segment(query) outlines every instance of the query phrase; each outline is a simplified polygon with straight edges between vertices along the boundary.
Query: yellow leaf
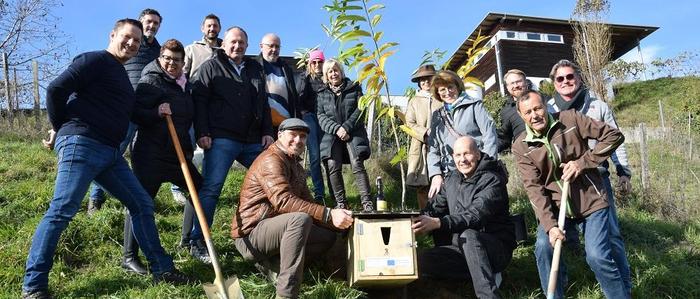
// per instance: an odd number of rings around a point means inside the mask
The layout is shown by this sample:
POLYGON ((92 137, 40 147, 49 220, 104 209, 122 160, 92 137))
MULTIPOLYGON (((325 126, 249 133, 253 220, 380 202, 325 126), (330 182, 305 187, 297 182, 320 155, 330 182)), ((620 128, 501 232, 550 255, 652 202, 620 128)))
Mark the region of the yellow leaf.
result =
POLYGON ((359 82, 363 82, 367 77, 373 74, 374 66, 374 64, 372 63, 368 63, 370 64, 366 64, 362 69, 360 69, 357 81, 359 82))
POLYGON ((384 65, 387 58, 392 55, 397 51, 393 50, 385 53, 379 58, 379 68, 382 70, 384 70, 384 65))

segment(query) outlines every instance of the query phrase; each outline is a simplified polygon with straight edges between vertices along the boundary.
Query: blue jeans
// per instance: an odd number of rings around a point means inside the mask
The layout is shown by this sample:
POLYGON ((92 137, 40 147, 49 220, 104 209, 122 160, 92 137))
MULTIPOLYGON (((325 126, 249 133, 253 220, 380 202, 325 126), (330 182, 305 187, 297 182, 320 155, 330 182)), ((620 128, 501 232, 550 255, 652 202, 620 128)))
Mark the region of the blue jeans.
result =
MULTIPOLYGON (((612 256, 612 243, 610 237, 610 208, 605 208, 595 212, 583 219, 578 225, 584 236, 586 259, 600 285, 603 292, 607 298, 631 298, 631 294, 624 282, 621 271, 612 256)), ((537 230, 537 238, 535 246, 535 255, 542 289, 546 294, 553 253, 553 248, 549 242, 549 237, 540 224, 537 230)), ((564 259, 561 259, 555 294, 555 298, 564 298, 564 286, 568 281, 564 259)), ((567 218, 564 229, 568 231, 576 229, 574 221, 567 218)))
MULTIPOLYGON (((248 168, 262 151, 262 144, 248 144, 225 138, 213 138, 210 149, 204 151, 203 168, 203 184, 199 194, 200 201, 210 228, 212 226, 216 205, 224 184, 227 175, 234 161, 237 161, 247 168, 248 168)), ((199 221, 195 221, 191 237, 191 242, 195 242, 202 239, 203 237, 199 221)))
POLYGON ((314 197, 318 202, 323 203, 323 199, 325 194, 324 183, 321 168, 320 149, 320 145, 323 134, 320 129, 316 115, 312 113, 307 113, 303 115, 303 120, 306 122, 310 129, 307 139, 307 146, 311 177, 314 188, 314 197))
MULTIPOLYGON (((132 142, 136 134, 138 127, 135 123, 129 122, 127 133, 124 139, 119 146, 120 153, 123 155, 126 151, 127 148, 131 148, 132 142)), ((105 202, 105 192, 103 188, 97 183, 93 182, 91 185, 89 198, 94 201, 105 202)))
POLYGON ((161 246, 154 218, 154 206, 153 202, 129 168, 127 163, 118 149, 81 135, 59 136, 56 142, 55 151, 58 157, 58 170, 55 182, 53 198, 47 211, 35 231, 27 260, 23 286, 23 291, 31 291, 47 289, 49 272, 53 265, 53 259, 60 236, 79 209, 83 198, 88 189, 91 181, 95 180, 124 204, 130 212, 132 224, 137 241, 148 260, 151 272, 157 274, 174 269, 173 260, 161 246))
POLYGON ((612 251, 612 257, 618 267, 627 291, 631 294, 632 287, 630 266, 627 257, 623 237, 622 239, 621 231, 617 215, 615 203, 614 192, 608 175, 603 175, 603 181, 608 195, 609 209, 609 235, 612 251))

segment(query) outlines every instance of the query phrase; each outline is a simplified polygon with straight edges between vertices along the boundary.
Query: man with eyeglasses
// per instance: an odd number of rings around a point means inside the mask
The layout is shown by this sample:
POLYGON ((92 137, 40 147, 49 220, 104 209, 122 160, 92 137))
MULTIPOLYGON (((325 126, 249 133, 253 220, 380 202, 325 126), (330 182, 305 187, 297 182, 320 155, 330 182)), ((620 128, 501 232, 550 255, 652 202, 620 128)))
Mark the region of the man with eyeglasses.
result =
MULTIPOLYGON (((583 84, 580 74, 580 68, 575 63, 564 59, 556 63, 552 68, 550 76, 556 91, 553 97, 547 103, 549 112, 553 113, 573 109, 595 120, 603 122, 614 128, 618 128, 613 112, 605 102, 599 99, 583 84)), ((608 163, 607 159, 599 165, 598 170, 603 178, 603 182, 606 190, 610 207, 609 219, 610 225, 610 235, 612 250, 612 256, 620 270, 626 288, 631 293, 631 282, 630 267, 626 255, 615 206, 614 192, 610 180, 610 174, 608 170, 608 163)), ((610 158, 615 166, 618 177, 618 187, 622 194, 627 194, 632 190, 630 181, 631 173, 624 144, 621 144, 610 158)), ((596 141, 591 139, 588 143, 592 149, 595 145, 596 141)), ((551 254, 547 257, 538 255, 538 259, 542 258, 551 259, 551 254)), ((566 237, 569 238, 569 232, 566 237)))
MULTIPOLYGON (((199 195, 209 226, 211 227, 217 202, 222 190, 225 179, 233 162, 237 161, 246 168, 250 166, 262 150, 274 142, 270 114, 262 68, 254 59, 245 57, 245 53, 248 45, 248 36, 243 28, 235 26, 228 29, 224 35, 221 48, 216 50, 214 56, 204 62, 194 76, 192 94, 195 105, 195 117, 194 124, 197 143, 204 151, 202 174, 204 179, 199 195)), ((190 253, 196 258, 205 263, 211 263, 199 224, 196 220, 190 239, 190 253)))
POLYGON ((268 102, 270 107, 272 124, 275 130, 284 119, 298 117, 297 108, 297 103, 299 98, 294 79, 294 74, 289 66, 284 62, 279 59, 281 47, 281 39, 275 33, 266 33, 259 44, 261 52, 256 59, 263 68, 263 75, 265 79, 265 85, 268 102))
POLYGON ((510 149, 513 141, 518 136, 524 131, 525 126, 523 121, 519 116, 515 107, 517 98, 530 89, 525 73, 518 69, 512 69, 507 71, 503 78, 507 90, 511 97, 508 98, 500 112, 501 125, 497 132, 498 134, 498 151, 502 152, 510 149))

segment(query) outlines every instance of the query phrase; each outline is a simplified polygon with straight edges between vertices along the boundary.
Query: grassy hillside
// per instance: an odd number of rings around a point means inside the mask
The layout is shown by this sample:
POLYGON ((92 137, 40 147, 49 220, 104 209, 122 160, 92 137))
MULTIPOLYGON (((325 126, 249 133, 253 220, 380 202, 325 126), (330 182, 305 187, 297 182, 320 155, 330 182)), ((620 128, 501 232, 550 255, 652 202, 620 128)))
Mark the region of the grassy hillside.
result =
MULTIPOLYGON (((695 151, 694 158, 688 159, 685 150, 675 134, 665 139, 649 142, 652 187, 645 192, 641 192, 639 144, 627 144, 633 173, 634 194, 618 201, 620 220, 632 268, 634 297, 663 298, 700 298, 700 210, 698 206, 700 183, 692 174, 700 174, 700 162, 695 151)), ((120 203, 110 198, 103 209, 89 219, 85 212, 87 202, 64 233, 54 259, 55 265, 50 275, 50 287, 56 298, 206 298, 200 285, 174 287, 166 284, 153 284, 149 278, 126 274, 120 268, 123 212, 120 203)), ((0 298, 15 298, 19 296, 26 258, 31 236, 47 207, 52 196, 56 167, 55 155, 40 146, 40 133, 46 129, 35 129, 31 123, 10 128, 0 124, 0 229, 0 286, 0 298)), ((683 116, 698 106, 700 78, 664 79, 619 85, 616 100, 612 103, 621 126, 633 126, 642 121, 651 126, 658 125, 658 100, 662 100, 668 126, 683 128, 683 116)), ((237 200, 244 171, 231 170, 224 187, 213 227, 214 240, 226 276, 238 275, 247 298, 274 298, 274 287, 237 253, 228 234, 230 218, 237 200)), ((516 248, 512 262, 506 271, 501 289, 505 298, 542 298, 535 264, 533 242, 536 222, 512 163, 512 157, 504 156, 511 175, 509 186, 512 212, 525 214, 528 225, 529 241, 516 248)), ((156 199, 157 223, 165 249, 174 256, 178 269, 204 282, 211 282, 215 277, 211 268, 192 260, 186 252, 177 250, 181 220, 181 208, 175 204, 165 185, 156 199)), ((344 281, 331 279, 316 268, 306 271, 301 298, 400 298, 403 290, 356 290, 348 288, 344 281)), ((583 257, 564 252, 570 271, 570 283, 566 292, 570 298, 604 298, 583 257)), ((474 298, 470 282, 419 281, 408 286, 408 298, 474 298)), ((388 158, 374 157, 366 164, 371 178, 380 175, 385 177, 387 196, 391 206, 398 207, 400 190, 397 170, 388 166, 388 158)), ((358 202, 351 174, 346 179, 352 203, 358 202)), ((407 206, 415 208, 415 193, 409 190, 407 206)), ((431 246, 429 238, 419 237, 420 247, 431 246)))
POLYGON ((662 78, 646 81, 621 84, 615 87, 615 99, 611 104, 615 111, 617 120, 621 126, 631 127, 643 122, 650 126, 660 126, 659 100, 663 108, 666 126, 674 126, 683 127, 687 126, 687 119, 689 110, 694 116, 695 129, 698 128, 700 109, 700 77, 684 77, 682 78, 662 78))
MULTIPOLYGON (((107 202, 106 207, 91 218, 87 217, 83 207, 64 234, 59 245, 50 279, 51 289, 58 298, 97 297, 122 298, 205 298, 199 285, 175 287, 165 284, 154 285, 148 278, 125 274, 118 266, 121 253, 122 211, 118 203, 112 199, 107 202)), ((19 296, 24 265, 31 235, 50 201, 55 173, 55 158, 52 153, 40 147, 38 139, 4 133, 0 137, 1 150, 3 157, 0 162, 0 236, 3 240, 0 252, 0 284, 7 287, 0 289, 0 298, 10 298, 19 296)), ((682 223, 662 220, 630 203, 627 208, 621 208, 620 216, 633 269, 634 297, 645 296, 653 298, 685 298, 700 297, 700 222, 682 223)), ((238 195, 242 172, 232 170, 225 185, 214 225, 215 242, 222 259, 225 275, 238 275, 242 280, 242 286, 248 298, 271 298, 274 294, 274 287, 234 250, 233 242, 228 236, 229 220, 238 195)), ((506 298, 541 298, 533 253, 534 217, 521 189, 511 183, 512 210, 526 213, 531 240, 517 249, 511 265, 506 271, 502 288, 506 298)), ((181 213, 164 186, 157 198, 157 221, 164 247, 175 256, 177 267, 204 282, 213 282, 213 273, 209 267, 191 260, 187 254, 177 250, 181 213)), ((303 298, 395 298, 402 292, 398 290, 378 291, 359 291, 348 288, 342 281, 332 280, 315 269, 306 272, 303 290, 303 298)), ((568 295, 577 298, 602 298, 592 273, 588 270, 582 257, 567 254, 571 275, 568 295)), ((418 282, 409 286, 408 293, 410 298, 441 298, 474 297, 468 282, 418 282)), ((380 167, 370 166, 371 175, 386 174, 380 167)), ((397 192, 390 191, 392 204, 397 205, 397 192)), ((421 238, 420 243, 426 246, 430 242, 421 238)))

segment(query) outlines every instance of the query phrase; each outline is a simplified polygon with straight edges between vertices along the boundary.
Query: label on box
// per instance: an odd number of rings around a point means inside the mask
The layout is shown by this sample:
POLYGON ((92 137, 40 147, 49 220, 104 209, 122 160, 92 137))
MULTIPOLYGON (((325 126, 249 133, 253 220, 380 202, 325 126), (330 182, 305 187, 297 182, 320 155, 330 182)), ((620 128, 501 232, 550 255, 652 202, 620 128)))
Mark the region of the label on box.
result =
POLYGON ((400 267, 412 267, 412 258, 406 257, 368 257, 366 261, 365 265, 367 269, 373 268, 400 267))

